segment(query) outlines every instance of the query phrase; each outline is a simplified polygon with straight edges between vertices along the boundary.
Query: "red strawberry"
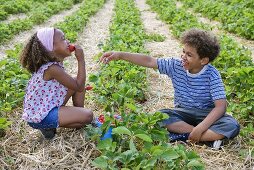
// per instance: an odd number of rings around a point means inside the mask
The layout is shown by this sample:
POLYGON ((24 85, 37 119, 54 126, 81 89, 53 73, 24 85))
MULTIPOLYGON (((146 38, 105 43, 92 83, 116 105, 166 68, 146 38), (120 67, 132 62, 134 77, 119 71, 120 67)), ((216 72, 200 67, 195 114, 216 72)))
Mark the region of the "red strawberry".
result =
POLYGON ((87 86, 86 85, 85 90, 92 90, 94 88, 91 86, 87 86))
POLYGON ((71 52, 75 51, 75 46, 70 44, 69 47, 69 51, 71 52))
POLYGON ((99 122, 104 123, 105 121, 104 115, 101 114, 98 119, 99 119, 99 122))

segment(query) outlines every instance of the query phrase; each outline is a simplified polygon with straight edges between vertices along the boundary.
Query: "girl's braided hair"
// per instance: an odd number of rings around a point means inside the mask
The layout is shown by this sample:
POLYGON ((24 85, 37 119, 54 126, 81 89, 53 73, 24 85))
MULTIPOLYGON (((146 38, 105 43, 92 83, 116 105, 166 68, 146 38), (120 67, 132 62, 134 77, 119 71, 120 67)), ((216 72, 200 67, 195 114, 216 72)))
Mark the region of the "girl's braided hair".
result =
POLYGON ((210 33, 206 31, 193 28, 183 33, 181 40, 182 44, 186 44, 190 46, 195 48, 197 51, 197 52, 201 59, 202 58, 208 57, 209 58, 209 62, 211 62, 219 55, 220 49, 220 45, 216 37, 210 33))
POLYGON ((44 64, 45 64, 49 62, 57 61, 57 58, 53 56, 53 53, 46 50, 46 49, 39 40, 36 33, 30 38, 30 39, 28 43, 27 43, 20 56, 20 62, 22 66, 23 67, 25 68, 31 73, 37 72, 40 67, 44 64))

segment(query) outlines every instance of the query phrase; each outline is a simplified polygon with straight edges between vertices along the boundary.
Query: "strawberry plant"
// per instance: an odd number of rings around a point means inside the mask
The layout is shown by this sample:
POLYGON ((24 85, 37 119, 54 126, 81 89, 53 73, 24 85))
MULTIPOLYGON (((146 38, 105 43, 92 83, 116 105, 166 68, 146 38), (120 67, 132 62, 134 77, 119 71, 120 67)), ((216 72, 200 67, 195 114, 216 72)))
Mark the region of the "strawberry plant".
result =
POLYGON ((24 91, 27 81, 28 80, 30 76, 27 71, 23 70, 19 63, 20 62, 16 59, 19 57, 19 53, 21 50, 21 46, 15 46, 17 47, 13 50, 7 50, 7 58, 3 60, 0 61, 0 75, 1 79, 0 88, 0 97, 1 99, 0 104, 1 112, 10 111, 21 103, 23 99, 24 91))
POLYGON ((19 55, 20 49, 21 51, 21 46, 15 46, 17 47, 13 50, 8 50, 7 53, 7 58, 3 60, 0 61, 0 136, 1 138, 4 134, 4 130, 12 123, 9 121, 7 121, 6 116, 6 112, 10 111, 21 104, 23 99, 25 87, 28 80, 30 76, 27 71, 23 70, 20 65, 18 60, 17 59, 19 55))
MULTIPOLYGON (((112 127, 112 139, 101 140, 96 133, 89 138, 98 141, 97 148, 101 151, 101 155, 93 161, 93 165, 102 169, 133 169, 134 166, 137 169, 179 169, 190 168, 204 169, 203 165, 200 161, 200 158, 193 152, 186 151, 184 147, 180 146, 172 146, 168 143, 168 131, 164 128, 160 127, 159 122, 168 116, 159 112, 152 114, 142 113, 137 103, 145 100, 144 91, 146 88, 146 77, 144 68, 122 61, 114 61, 102 66, 99 72, 90 76, 88 80, 94 84, 94 93, 96 93, 96 99, 106 111, 110 113, 109 115, 105 114, 104 117, 105 122, 100 128, 102 137, 112 127), (119 113, 122 119, 120 122, 114 118, 115 113, 119 113)), ((153 39, 154 37, 146 35, 143 31, 143 27, 140 18, 140 14, 135 6, 135 1, 117 0, 115 9, 116 13, 110 28, 110 38, 103 48, 106 51, 121 51, 140 52, 147 53, 144 49, 144 39, 153 39)))
MULTIPOLYGON (((122 121, 120 121, 113 127, 112 134, 113 135, 112 139, 100 140, 96 138, 98 143, 97 148, 103 153, 93 161, 93 165, 99 168, 106 169, 120 169, 118 168, 132 169, 133 166, 136 169, 183 169, 187 168, 194 169, 204 169, 204 167, 200 160, 199 156, 193 152, 186 151, 184 147, 180 145, 174 146, 168 143, 168 133, 166 129, 160 127, 159 122, 164 119, 168 117, 167 115, 159 112, 153 114, 137 113, 132 113, 124 114, 123 112, 122 117, 122 121)), ((114 119, 106 116, 106 120, 109 120, 109 123, 114 119)))
POLYGON ((0 138, 4 136, 5 134, 5 129, 7 129, 10 124, 11 126, 11 121, 8 121, 6 118, 0 117, 0 138))

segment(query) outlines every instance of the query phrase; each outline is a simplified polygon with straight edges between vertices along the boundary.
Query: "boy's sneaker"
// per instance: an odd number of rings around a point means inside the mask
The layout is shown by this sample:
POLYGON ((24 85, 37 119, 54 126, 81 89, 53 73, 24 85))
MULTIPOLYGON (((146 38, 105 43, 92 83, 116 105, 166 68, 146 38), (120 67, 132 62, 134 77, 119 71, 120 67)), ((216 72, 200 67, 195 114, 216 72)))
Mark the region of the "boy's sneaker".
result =
POLYGON ((49 140, 50 139, 54 138, 54 137, 56 133, 56 128, 51 128, 47 129, 39 129, 43 135, 45 139, 49 140))
POLYGON ((222 140, 217 140, 213 142, 212 141, 212 146, 211 147, 216 150, 220 149, 223 143, 222 144, 222 140))
POLYGON ((185 133, 181 134, 175 133, 170 132, 169 134, 170 142, 181 141, 186 142, 188 140, 189 134, 190 133, 185 133))
POLYGON ((215 150, 219 150, 221 147, 222 145, 223 147, 223 140, 218 140, 214 141, 206 142, 201 142, 203 143, 209 147, 210 147, 215 150))

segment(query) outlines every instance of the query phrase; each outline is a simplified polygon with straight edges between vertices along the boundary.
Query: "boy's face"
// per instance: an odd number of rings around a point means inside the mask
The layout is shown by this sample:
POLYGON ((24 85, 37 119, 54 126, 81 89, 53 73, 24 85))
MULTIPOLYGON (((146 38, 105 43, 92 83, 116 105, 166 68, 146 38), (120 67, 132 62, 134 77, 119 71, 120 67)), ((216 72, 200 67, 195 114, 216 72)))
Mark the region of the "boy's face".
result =
POLYGON ((69 41, 65 39, 64 33, 61 30, 57 29, 56 29, 54 34, 54 38, 53 42, 54 44, 54 48, 53 50, 56 56, 63 59, 64 58, 71 55, 71 54, 68 47, 69 45, 69 41))
POLYGON ((185 44, 183 48, 183 52, 181 56, 182 60, 182 64, 185 70, 187 70, 191 73, 194 74, 200 72, 204 66, 204 65, 208 64, 209 60, 207 57, 205 58, 200 59, 200 58, 197 52, 196 48, 193 47, 188 45, 189 44, 185 44))

